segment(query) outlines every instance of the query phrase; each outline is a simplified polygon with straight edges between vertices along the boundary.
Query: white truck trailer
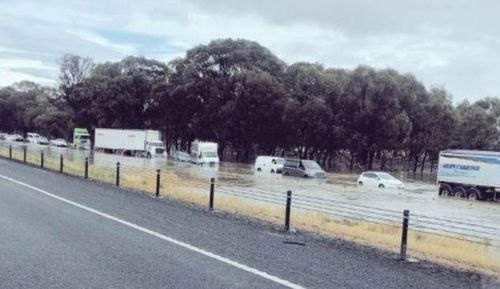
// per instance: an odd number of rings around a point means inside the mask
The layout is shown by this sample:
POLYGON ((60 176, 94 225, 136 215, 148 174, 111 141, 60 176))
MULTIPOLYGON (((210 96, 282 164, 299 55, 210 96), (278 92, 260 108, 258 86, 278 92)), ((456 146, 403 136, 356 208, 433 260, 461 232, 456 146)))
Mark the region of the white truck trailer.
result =
POLYGON ((191 147, 191 162, 200 165, 206 164, 213 165, 219 163, 218 150, 218 144, 211 142, 202 142, 196 140, 196 141, 192 142, 191 147))
POLYGON ((147 157, 149 158, 157 156, 166 156, 166 150, 159 131, 155 130, 123 129, 95 128, 94 150, 109 153, 141 157, 147 157))
POLYGON ((500 202, 500 152, 464 150, 447 150, 440 152, 437 177, 437 181, 439 185, 439 195, 452 196, 474 200, 477 199, 484 200, 488 199, 500 202))

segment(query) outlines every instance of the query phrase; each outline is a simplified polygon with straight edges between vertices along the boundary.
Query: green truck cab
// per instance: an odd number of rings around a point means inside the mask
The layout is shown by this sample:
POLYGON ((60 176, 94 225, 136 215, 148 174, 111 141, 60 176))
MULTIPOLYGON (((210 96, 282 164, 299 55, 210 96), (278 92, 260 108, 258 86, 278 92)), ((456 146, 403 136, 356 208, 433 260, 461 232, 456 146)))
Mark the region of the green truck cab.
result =
POLYGON ((83 128, 74 128, 73 137, 73 147, 76 149, 80 149, 89 150, 91 149, 91 145, 90 134, 89 134, 87 129, 83 128))

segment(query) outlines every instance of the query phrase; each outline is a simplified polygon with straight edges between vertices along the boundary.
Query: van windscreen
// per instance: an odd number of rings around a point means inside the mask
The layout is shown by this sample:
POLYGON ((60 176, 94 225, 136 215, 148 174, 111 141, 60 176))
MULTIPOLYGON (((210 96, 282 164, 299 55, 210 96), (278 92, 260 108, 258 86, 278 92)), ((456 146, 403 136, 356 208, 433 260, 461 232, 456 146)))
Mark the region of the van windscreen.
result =
POLYGON ((212 157, 217 157, 217 153, 209 151, 205 151, 207 152, 202 152, 203 157, 209 157, 214 158, 212 157))

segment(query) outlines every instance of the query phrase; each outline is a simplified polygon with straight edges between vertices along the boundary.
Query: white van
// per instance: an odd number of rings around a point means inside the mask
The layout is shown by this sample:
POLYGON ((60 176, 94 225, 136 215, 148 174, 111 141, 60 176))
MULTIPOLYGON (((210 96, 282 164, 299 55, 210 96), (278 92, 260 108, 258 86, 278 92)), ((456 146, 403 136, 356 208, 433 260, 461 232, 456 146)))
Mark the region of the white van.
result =
POLYGON ((280 157, 270 156, 258 156, 255 161, 254 167, 254 171, 257 172, 277 173, 281 173, 283 169, 283 166, 285 162, 285 159, 280 157))

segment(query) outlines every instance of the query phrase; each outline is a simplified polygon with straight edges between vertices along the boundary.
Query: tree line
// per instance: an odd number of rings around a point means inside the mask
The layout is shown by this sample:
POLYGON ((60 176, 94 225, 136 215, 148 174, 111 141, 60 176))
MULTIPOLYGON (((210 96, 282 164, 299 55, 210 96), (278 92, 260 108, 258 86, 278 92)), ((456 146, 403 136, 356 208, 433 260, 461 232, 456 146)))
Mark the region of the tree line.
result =
POLYGON ((269 154, 314 159, 324 166, 335 169, 388 169, 395 167, 416 171, 435 161, 440 150, 451 148, 486 150, 499 150, 500 124, 500 99, 490 97, 471 103, 464 101, 456 106, 452 104, 450 93, 441 87, 427 88, 411 74, 403 74, 393 69, 377 69, 367 66, 359 66, 353 69, 327 68, 317 63, 298 62, 288 65, 259 43, 246 40, 221 39, 192 48, 182 57, 166 63, 148 58, 130 56, 116 62, 95 63, 91 58, 68 54, 63 56, 60 62, 59 87, 52 88, 25 81, 0 89, 0 130, 10 132, 36 131, 52 137, 64 137, 70 140, 72 127, 85 127, 92 133, 96 127, 150 129, 160 129, 169 148, 187 150, 194 139, 219 142, 220 156, 231 161, 250 162, 257 154, 269 154))

